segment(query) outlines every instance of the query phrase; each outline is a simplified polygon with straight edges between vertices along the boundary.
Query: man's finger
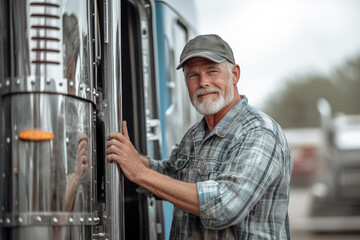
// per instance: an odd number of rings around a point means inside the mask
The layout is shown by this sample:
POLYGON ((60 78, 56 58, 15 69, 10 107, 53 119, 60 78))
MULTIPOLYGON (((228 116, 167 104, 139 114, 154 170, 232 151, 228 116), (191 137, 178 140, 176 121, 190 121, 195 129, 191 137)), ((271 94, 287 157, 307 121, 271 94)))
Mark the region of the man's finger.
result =
POLYGON ((122 151, 121 150, 119 147, 113 144, 108 144, 106 151, 107 156, 108 155, 110 154, 114 154, 118 155, 121 154, 122 151))
POLYGON ((108 137, 107 140, 110 141, 113 139, 115 139, 121 142, 124 142, 128 140, 127 137, 122 134, 123 133, 117 132, 111 132, 108 137))
POLYGON ((127 124, 127 122, 126 121, 122 121, 122 132, 125 137, 129 140, 130 140, 128 133, 127 124))
MULTIPOLYGON (((106 148, 108 148, 112 146, 114 146, 120 149, 123 149, 124 148, 124 144, 120 141, 114 138, 110 140, 107 143, 106 148)), ((123 139, 127 139, 123 136, 122 135, 123 139)))

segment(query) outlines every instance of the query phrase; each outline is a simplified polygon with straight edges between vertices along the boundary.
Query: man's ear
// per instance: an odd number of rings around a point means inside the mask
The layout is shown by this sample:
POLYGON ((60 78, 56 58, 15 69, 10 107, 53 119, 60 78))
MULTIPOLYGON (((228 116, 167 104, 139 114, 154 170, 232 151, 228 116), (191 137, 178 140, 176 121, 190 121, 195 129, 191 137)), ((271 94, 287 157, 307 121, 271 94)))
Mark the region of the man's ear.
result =
POLYGON ((232 77, 233 83, 235 86, 238 82, 240 78, 240 66, 237 64, 235 64, 232 69, 232 77))

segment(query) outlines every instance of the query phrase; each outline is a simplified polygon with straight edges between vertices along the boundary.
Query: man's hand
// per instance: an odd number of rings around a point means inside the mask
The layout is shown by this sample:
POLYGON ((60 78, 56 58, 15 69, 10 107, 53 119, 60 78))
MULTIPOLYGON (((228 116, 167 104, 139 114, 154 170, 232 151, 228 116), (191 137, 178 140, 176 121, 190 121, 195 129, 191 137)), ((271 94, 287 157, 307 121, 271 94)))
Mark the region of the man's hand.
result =
POLYGON ((120 167, 128 179, 144 187, 159 197, 171 202, 183 209, 200 217, 200 210, 196 184, 194 183, 188 183, 173 179, 150 169, 149 170, 150 162, 146 157, 140 156, 130 141, 125 120, 122 124, 123 134, 119 133, 110 133, 109 137, 109 141, 107 145, 107 162, 116 162, 120 167))
POLYGON ((69 212, 73 211, 78 189, 81 179, 84 174, 87 178, 89 174, 88 153, 88 149, 89 139, 87 135, 82 133, 79 137, 78 143, 77 154, 77 158, 75 170, 74 174, 70 174, 70 177, 67 183, 66 192, 65 191, 64 211, 69 212))
POLYGON ((138 177, 141 175, 145 167, 140 160, 140 156, 130 141, 126 124, 126 121, 122 121, 122 133, 114 132, 109 134, 109 141, 107 144, 107 151, 106 149, 107 157, 107 162, 116 162, 120 167, 127 178, 133 182, 137 182, 138 177))

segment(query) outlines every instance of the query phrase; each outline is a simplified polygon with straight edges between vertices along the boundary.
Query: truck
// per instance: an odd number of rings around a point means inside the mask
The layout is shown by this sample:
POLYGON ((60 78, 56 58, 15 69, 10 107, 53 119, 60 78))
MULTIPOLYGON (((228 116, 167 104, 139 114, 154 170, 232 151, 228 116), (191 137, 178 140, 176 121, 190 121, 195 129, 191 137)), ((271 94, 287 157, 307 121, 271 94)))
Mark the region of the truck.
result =
POLYGON ((182 48, 197 32, 195 1, 167 0, 82 0, 75 1, 56 0, 0 0, 0 109, 1 113, 0 184, 0 240, 23 239, 168 239, 173 205, 154 196, 139 194, 137 185, 126 179, 117 165, 106 161, 107 136, 111 132, 121 131, 121 120, 127 120, 130 138, 138 152, 156 159, 166 158, 174 145, 190 125, 199 118, 189 102, 184 101, 188 95, 182 72, 175 70, 182 48))
POLYGON ((318 109, 321 118, 320 139, 319 149, 317 154, 319 158, 319 166, 311 188, 308 217, 295 220, 299 229, 315 232, 325 233, 336 232, 354 232, 358 233, 360 230, 360 114, 344 114, 340 113, 334 114, 329 103, 326 99, 322 98, 318 102, 318 109))
POLYGON ((323 162, 323 166, 312 188, 312 199, 310 213, 312 221, 308 222, 313 226, 309 229, 316 231, 324 232, 335 231, 360 231, 360 115, 356 114, 351 115, 338 113, 333 116, 331 106, 326 99, 322 98, 318 100, 318 108, 321 118, 322 139, 323 139, 319 154, 323 162))

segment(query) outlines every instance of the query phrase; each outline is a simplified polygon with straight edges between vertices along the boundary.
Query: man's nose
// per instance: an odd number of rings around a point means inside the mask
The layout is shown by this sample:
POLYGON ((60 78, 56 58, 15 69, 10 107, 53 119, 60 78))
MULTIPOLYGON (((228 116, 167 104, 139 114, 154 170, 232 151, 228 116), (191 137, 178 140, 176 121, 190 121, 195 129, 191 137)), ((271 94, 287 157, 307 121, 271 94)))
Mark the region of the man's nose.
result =
POLYGON ((205 74, 201 74, 200 77, 199 81, 199 85, 204 88, 205 87, 211 86, 210 85, 210 81, 208 80, 210 80, 205 74))

